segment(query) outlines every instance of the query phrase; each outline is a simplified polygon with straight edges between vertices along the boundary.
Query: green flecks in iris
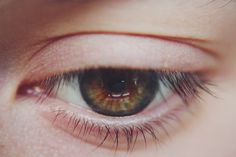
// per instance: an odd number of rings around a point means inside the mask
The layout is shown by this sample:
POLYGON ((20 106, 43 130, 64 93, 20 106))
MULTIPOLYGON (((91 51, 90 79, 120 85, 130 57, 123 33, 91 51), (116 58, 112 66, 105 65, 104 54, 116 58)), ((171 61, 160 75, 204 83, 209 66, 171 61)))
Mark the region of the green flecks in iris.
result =
POLYGON ((128 103, 124 103, 124 105, 125 109, 129 109, 130 108, 130 104, 128 103))

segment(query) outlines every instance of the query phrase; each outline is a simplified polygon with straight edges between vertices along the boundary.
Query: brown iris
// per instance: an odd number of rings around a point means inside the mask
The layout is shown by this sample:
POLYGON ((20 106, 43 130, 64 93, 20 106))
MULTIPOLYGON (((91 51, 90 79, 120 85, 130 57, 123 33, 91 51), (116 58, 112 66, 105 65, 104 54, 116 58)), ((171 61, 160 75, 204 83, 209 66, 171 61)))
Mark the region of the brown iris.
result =
POLYGON ((157 75, 151 71, 132 70, 110 69, 98 69, 94 70, 88 70, 84 72, 81 76, 80 81, 80 88, 83 98, 90 107, 96 112, 104 115, 113 116, 127 116, 132 115, 141 111, 148 106, 155 96, 156 92, 159 88, 157 75))

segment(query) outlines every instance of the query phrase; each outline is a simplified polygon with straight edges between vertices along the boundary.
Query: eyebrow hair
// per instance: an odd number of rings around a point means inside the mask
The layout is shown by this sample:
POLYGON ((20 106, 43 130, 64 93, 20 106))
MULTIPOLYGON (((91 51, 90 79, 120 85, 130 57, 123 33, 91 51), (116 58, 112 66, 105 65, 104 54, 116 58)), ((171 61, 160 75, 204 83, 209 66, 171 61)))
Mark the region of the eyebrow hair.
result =
MULTIPOLYGON (((49 1, 53 1, 57 3, 74 3, 72 2, 76 3, 74 2, 79 3, 90 3, 95 1, 97 0, 51 0, 49 1)), ((223 3, 219 8, 222 8, 227 6, 233 3, 234 2, 236 2, 236 0, 222 0, 224 1, 224 5, 223 3)), ((204 6, 205 5, 209 5, 214 3, 220 0, 207 0, 209 1, 205 3, 207 4, 202 5, 204 6)))
MULTIPOLYGON (((232 4, 232 2, 236 2, 236 0, 224 0, 225 4, 224 4, 221 6, 219 7, 222 8, 220 7, 225 7, 229 5, 230 4, 232 4)), ((219 0, 210 0, 205 4, 207 5, 211 4, 218 1, 219 0)))

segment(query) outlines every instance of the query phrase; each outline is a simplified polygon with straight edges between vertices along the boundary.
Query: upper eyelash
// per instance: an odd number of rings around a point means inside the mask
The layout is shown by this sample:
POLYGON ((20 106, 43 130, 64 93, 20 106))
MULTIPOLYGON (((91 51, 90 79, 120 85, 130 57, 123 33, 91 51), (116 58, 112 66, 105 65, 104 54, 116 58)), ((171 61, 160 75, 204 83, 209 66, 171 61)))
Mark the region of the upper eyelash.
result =
MULTIPOLYGON (((190 97, 200 98, 199 93, 199 89, 203 90, 203 91, 209 93, 207 94, 213 95, 211 90, 208 87, 208 85, 213 85, 210 81, 206 79, 200 74, 193 73, 189 72, 165 71, 153 71, 156 73, 160 76, 160 80, 166 87, 170 89, 176 94, 180 97, 185 104, 188 104, 188 101, 190 97)), ((42 81, 41 81, 39 85, 45 89, 44 97, 40 97, 41 101, 49 96, 54 95, 57 93, 60 87, 61 86, 67 83, 68 83, 74 79, 80 79, 78 73, 78 72, 68 72, 70 73, 66 73, 52 76, 42 81)), ((83 72, 79 72, 82 75, 83 72)))
POLYGON ((207 93, 212 95, 212 91, 208 88, 208 85, 213 85, 210 81, 206 79, 199 74, 184 72, 165 72, 161 74, 161 80, 165 86, 170 88, 171 89, 177 94, 180 96, 184 103, 188 104, 188 98, 191 97, 200 98, 199 92, 199 88, 200 89, 207 93))
MULTIPOLYGON (((159 137, 158 132, 160 130, 166 134, 168 134, 165 124, 169 125, 168 124, 169 121, 179 121, 178 112, 178 108, 167 115, 146 123, 140 124, 136 126, 124 126, 115 128, 106 124, 104 124, 101 126, 85 119, 79 118, 74 115, 75 114, 70 114, 65 110, 58 109, 53 111, 56 115, 54 121, 55 122, 60 116, 65 117, 69 117, 68 126, 72 123, 74 130, 78 129, 78 126, 81 125, 80 132, 85 132, 89 129, 88 136, 94 128, 101 130, 105 130, 104 138, 103 136, 101 142, 98 146, 99 147, 103 145, 107 139, 107 138, 112 136, 114 143, 115 151, 119 146, 119 140, 122 132, 124 134, 127 142, 127 151, 132 151, 136 143, 136 137, 141 135, 146 146, 147 142, 147 135, 152 137, 155 141, 159 141, 159 137), (158 129, 154 126, 158 125, 158 129), (134 132, 136 129, 136 135, 134 132)), ((166 71, 153 71, 160 76, 160 80, 165 86, 169 88, 181 98, 185 104, 189 105, 189 99, 194 97, 195 98, 200 98, 199 91, 200 89, 210 94, 213 94, 206 85, 213 85, 200 74, 188 72, 166 71)), ((56 75, 49 77, 42 81, 35 83, 45 90, 44 93, 40 93, 45 96, 39 96, 39 101, 44 101, 46 98, 56 94, 61 86, 68 83, 74 79, 80 79, 77 71, 56 75)), ((79 74, 83 75, 81 72, 79 74)))

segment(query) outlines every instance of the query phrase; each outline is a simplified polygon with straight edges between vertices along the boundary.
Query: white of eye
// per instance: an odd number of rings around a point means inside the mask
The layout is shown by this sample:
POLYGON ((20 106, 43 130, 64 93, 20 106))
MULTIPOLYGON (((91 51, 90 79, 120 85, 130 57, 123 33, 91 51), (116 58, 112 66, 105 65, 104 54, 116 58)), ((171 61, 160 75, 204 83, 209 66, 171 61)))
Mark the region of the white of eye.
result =
MULTIPOLYGON (((54 90, 56 94, 56 97, 60 99, 61 100, 74 105, 79 105, 83 107, 88 107, 88 105, 86 105, 86 103, 81 94, 80 87, 79 82, 78 84, 78 79, 73 79, 69 82, 63 83, 59 85, 58 83, 55 87, 59 87, 60 88, 55 88, 54 90)), ((162 81, 159 81, 159 88, 155 96, 155 97, 149 105, 152 104, 156 105, 159 104, 169 97, 172 91, 167 87, 164 85, 162 81), (153 102, 155 103, 152 103, 153 102)))

